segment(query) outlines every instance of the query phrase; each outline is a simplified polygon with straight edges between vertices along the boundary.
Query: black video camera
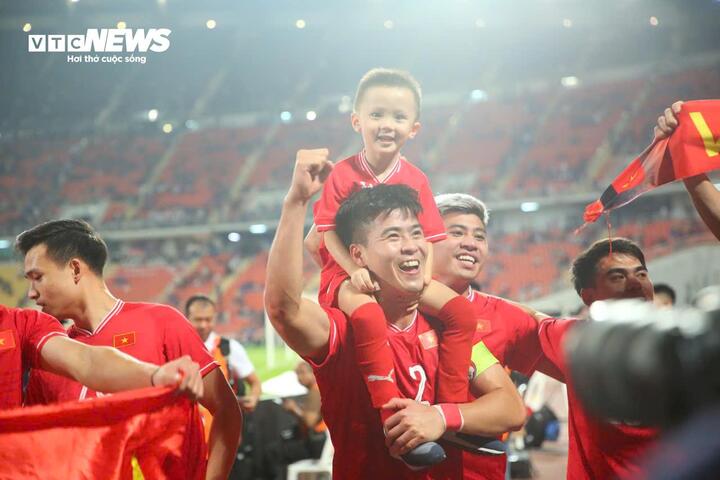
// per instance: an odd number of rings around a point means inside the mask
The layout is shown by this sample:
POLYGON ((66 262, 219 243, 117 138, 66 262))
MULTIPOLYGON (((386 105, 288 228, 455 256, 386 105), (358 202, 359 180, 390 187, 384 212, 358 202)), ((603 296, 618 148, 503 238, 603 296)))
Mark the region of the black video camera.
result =
POLYGON ((583 322, 571 332, 565 345, 569 358, 570 373, 578 396, 588 411, 602 418, 630 423, 667 427, 680 423, 696 412, 710 405, 720 403, 720 287, 708 287, 697 295, 695 305, 699 308, 671 309, 658 309, 650 302, 627 300, 594 302, 590 310, 591 321, 583 322))

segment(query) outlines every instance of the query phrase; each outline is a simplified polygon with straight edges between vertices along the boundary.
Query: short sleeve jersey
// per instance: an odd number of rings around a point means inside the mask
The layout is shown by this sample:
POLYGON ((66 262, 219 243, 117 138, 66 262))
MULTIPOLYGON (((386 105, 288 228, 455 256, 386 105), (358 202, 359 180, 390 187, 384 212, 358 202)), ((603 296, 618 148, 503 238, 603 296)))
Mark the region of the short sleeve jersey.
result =
MULTIPOLYGON (((423 229, 426 239, 431 242, 436 242, 446 238, 445 226, 434 200, 433 194, 426 176, 421 170, 402 157, 399 157, 389 174, 381 181, 375 176, 362 151, 337 163, 326 180, 320 197, 313 207, 314 222, 319 233, 335 229, 335 217, 340 206, 351 194, 361 188, 371 188, 381 183, 390 184, 404 184, 418 192, 418 199, 422 207, 422 211, 418 219, 423 229)), ((326 292, 337 275, 344 275, 342 268, 335 262, 322 241, 319 251, 323 266, 321 274, 320 292, 326 292)))
MULTIPOLYGON (((409 479, 445 478, 450 479, 462 478, 459 453, 450 454, 447 460, 429 471, 414 472, 389 455, 377 410, 372 408, 369 396, 355 359, 354 342, 347 318, 341 310, 325 307, 330 323, 330 330, 327 357, 320 363, 310 362, 313 367, 322 398, 322 416, 329 430, 335 449, 333 464, 333 475, 338 478, 409 479)), ((388 325, 388 339, 395 363, 395 376, 400 392, 407 398, 434 403, 436 375, 438 362, 438 336, 422 314, 418 313, 411 325, 403 330, 388 325)))
MULTIPOLYGON (((140 360, 160 365, 185 355, 187 355, 200 366, 200 372, 203 376, 219 366, 203 344, 199 336, 187 319, 174 308, 164 305, 145 303, 127 303, 119 300, 93 332, 74 326, 67 332, 70 337, 85 344, 96 346, 112 346, 129 355, 140 360)), ((96 392, 75 381, 46 372, 33 371, 28 387, 28 403, 44 404, 89 398, 99 396, 96 392)))
POLYGON ((0 366, 0 410, 22 406, 22 379, 24 371, 30 368, 40 368, 40 353, 46 342, 54 336, 66 336, 66 332, 58 320, 41 312, 29 309, 11 308, 0 305, 0 366))
POLYGON ((547 359, 562 372, 566 380, 568 399, 568 428, 569 438, 567 478, 574 480, 590 479, 595 480, 614 478, 629 479, 642 478, 641 462, 648 449, 654 445, 659 436, 659 430, 655 429, 599 420, 589 415, 580 402, 573 387, 572 379, 567 375, 567 360, 562 346, 567 334, 579 320, 573 319, 547 319, 540 323, 539 336, 542 349, 547 359))

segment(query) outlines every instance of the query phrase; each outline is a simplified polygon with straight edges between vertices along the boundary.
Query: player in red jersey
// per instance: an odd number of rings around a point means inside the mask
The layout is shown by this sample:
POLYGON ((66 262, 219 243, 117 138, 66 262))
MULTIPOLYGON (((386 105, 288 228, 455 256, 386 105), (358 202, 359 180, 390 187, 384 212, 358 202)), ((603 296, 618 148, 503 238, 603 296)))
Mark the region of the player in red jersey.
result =
MULTIPOLYGON (((579 321, 574 319, 548 319, 540 323, 539 335, 542 348, 546 357, 564 376, 567 386, 568 402, 569 442, 567 478, 571 480, 621 478, 634 479, 642 477, 640 465, 649 448, 654 445, 659 436, 658 429, 613 422, 603 421, 589 415, 579 401, 573 387, 573 382, 567 373, 568 367, 563 345, 566 335, 579 321)), ((597 241, 574 260, 572 267, 573 284, 585 304, 589 306, 597 300, 636 298, 652 301, 654 293, 642 251, 633 241, 617 237, 611 242, 607 239, 597 241)))
MULTIPOLYGON (((484 203, 471 195, 461 194, 445 194, 434 197, 445 224, 447 239, 437 245, 435 249, 433 273, 435 278, 458 293, 465 294, 476 308, 477 330, 474 341, 484 343, 502 365, 518 371, 529 377, 537 367, 544 371, 553 369, 544 362, 538 338, 538 323, 534 316, 521 306, 503 299, 474 290, 471 284, 482 270, 489 254, 487 235, 488 211, 484 203)), ((464 452, 465 479, 505 479, 507 455, 475 455, 464 452)))
MULTIPOLYGON (((323 417, 328 426, 335 449, 333 473, 337 478, 349 479, 362 478, 459 478, 461 465, 452 458, 429 472, 414 472, 389 455, 377 411, 373 406, 355 358, 353 332, 349 327, 347 315, 337 309, 319 305, 302 297, 302 245, 303 221, 311 197, 319 190, 331 163, 298 154, 292 185, 284 201, 282 214, 269 256, 265 304, 270 319, 287 344, 312 364, 321 390, 323 417)), ((378 298, 387 320, 386 333, 394 359, 398 387, 404 396, 433 403, 436 384, 437 347, 438 337, 423 314, 417 311, 417 299, 424 286, 423 278, 427 244, 416 216, 420 208, 413 190, 405 186, 379 186, 357 192, 345 203, 338 214, 338 230, 344 240, 349 243, 353 258, 375 275, 380 288, 378 298), (409 261, 414 261, 415 268, 405 268, 409 261)), ((445 430, 458 430, 474 434, 496 434, 507 429, 519 428, 524 419, 524 406, 505 373, 487 351, 479 359, 477 385, 485 394, 473 403, 461 404, 423 405, 408 399, 392 400, 404 408, 388 421, 388 438, 398 454, 414 449, 420 441, 437 439, 445 430), (396 432, 395 428, 422 416, 422 437, 414 443, 396 432)))
MULTIPOLYGON (((203 380, 204 392, 198 401, 216 417, 210 434, 207 478, 227 478, 235 456, 240 435, 242 419, 237 401, 227 382, 190 323, 175 309, 162 305, 124 302, 110 293, 103 279, 103 270, 108 254, 106 245, 87 223, 75 220, 60 220, 41 224, 19 235, 16 244, 18 249, 24 256, 25 277, 30 281, 29 296, 46 312, 60 319, 72 319, 74 323, 69 335, 84 344, 112 346, 141 360, 158 363, 187 355, 199 364, 203 380)), ((95 393, 83 385, 60 378, 48 378, 48 374, 38 374, 31 388, 33 397, 46 395, 49 401, 84 398, 95 393)))
POLYGON ((99 389, 110 392, 156 385, 170 385, 179 384, 181 391, 185 391, 192 396, 202 396, 202 386, 197 365, 186 355, 161 367, 136 360, 112 348, 92 348, 68 338, 63 327, 55 318, 35 310, 6 307, 0 304, 0 363, 3 367, 3 373, 0 377, 0 410, 22 406, 22 376, 28 368, 40 369, 75 379, 99 389))
MULTIPOLYGON (((374 296, 379 287, 367 269, 357 265, 335 231, 335 216, 342 202, 357 189, 373 187, 380 184, 405 184, 417 191, 423 208, 419 219, 428 242, 436 242, 445 239, 444 227, 434 202, 427 178, 420 170, 402 157, 400 150, 407 140, 414 138, 420 128, 419 122, 421 98, 420 85, 409 74, 395 70, 373 69, 362 78, 358 86, 351 118, 353 129, 361 134, 364 146, 361 152, 340 162, 329 174, 320 198, 313 208, 316 229, 312 229, 306 240, 306 247, 320 260, 322 268, 319 300, 322 305, 338 307, 350 316, 358 363, 363 373, 374 407, 380 410, 380 417, 384 422, 393 412, 381 407, 399 394, 394 377, 392 354, 388 348, 383 313, 374 296)), ((424 311, 435 314, 445 327, 439 346, 440 355, 438 393, 438 401, 457 402, 467 398, 467 377, 474 326, 470 305, 460 297, 441 311, 427 310, 426 306, 453 293, 443 285, 431 280, 431 262, 426 268, 425 283, 427 287, 420 301, 424 311)), ((309 152, 326 161, 328 150, 317 150, 309 152)), ((432 261, 432 249, 430 245, 428 258, 432 261)))

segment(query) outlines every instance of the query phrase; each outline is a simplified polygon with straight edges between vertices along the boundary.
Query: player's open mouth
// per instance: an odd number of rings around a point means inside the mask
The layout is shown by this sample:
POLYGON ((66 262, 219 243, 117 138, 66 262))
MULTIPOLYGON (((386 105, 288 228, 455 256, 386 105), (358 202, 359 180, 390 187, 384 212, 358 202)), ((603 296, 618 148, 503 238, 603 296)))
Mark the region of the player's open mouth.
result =
POLYGON ((378 141, 385 143, 390 143, 394 142, 394 137, 385 135, 380 135, 376 137, 378 141))
POLYGON ((461 262, 464 263, 471 265, 473 265, 477 263, 477 259, 476 258, 466 254, 462 254, 455 257, 461 262))
POLYGON ((408 260, 399 264, 400 270, 406 273, 417 273, 419 270, 420 264, 419 260, 408 260))

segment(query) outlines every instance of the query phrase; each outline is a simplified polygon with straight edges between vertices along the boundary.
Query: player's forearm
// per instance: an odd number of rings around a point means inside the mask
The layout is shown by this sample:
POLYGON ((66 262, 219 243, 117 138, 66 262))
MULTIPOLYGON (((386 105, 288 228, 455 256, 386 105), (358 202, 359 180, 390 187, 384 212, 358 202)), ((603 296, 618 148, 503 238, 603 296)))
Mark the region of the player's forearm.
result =
POLYGON ((111 347, 87 347, 87 357, 86 368, 81 368, 76 379, 81 383, 94 390, 102 392, 114 392, 151 386, 151 376, 159 368, 155 365, 139 361, 111 347))
POLYGON ((242 425, 242 414, 237 406, 237 402, 233 399, 233 403, 235 403, 235 408, 228 406, 224 409, 223 405, 214 412, 212 424, 208 442, 209 450, 208 465, 206 475, 206 480, 226 480, 230 474, 240 440, 242 425))
POLYGON ((303 284, 302 264, 303 260, 303 225, 308 203, 287 199, 284 203, 280 219, 274 240, 269 253, 264 301, 267 313, 273 323, 281 326, 296 317, 300 306, 303 284))
POLYGON ((484 436, 496 436, 508 431, 513 431, 521 428, 525 420, 525 408, 519 395, 516 391, 509 391, 501 388, 487 393, 473 401, 459 406, 464 419, 464 424, 461 431, 465 433, 484 436))
POLYGON ((353 261, 347 248, 343 243, 336 231, 330 231, 323 232, 324 240, 328 251, 338 265, 349 275, 350 275, 359 268, 353 261))
POLYGON ((715 236, 720 240, 720 193, 712 183, 705 174, 685 179, 684 182, 698 213, 706 225, 715 236))

